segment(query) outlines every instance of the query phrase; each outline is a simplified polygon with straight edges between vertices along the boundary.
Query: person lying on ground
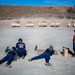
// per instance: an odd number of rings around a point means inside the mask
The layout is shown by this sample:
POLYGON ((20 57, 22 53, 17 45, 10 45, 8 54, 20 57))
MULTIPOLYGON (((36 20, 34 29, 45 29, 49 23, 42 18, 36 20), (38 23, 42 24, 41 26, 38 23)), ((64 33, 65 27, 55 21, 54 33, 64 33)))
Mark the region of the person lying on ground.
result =
POLYGON ((7 49, 6 48, 5 53, 7 53, 7 54, 4 58, 0 60, 0 65, 5 62, 7 61, 6 66, 6 67, 11 68, 11 65, 10 65, 14 59, 14 56, 17 54, 15 52, 16 48, 15 47, 11 47, 13 48, 11 49, 10 50, 8 46, 7 49))
POLYGON ((48 48, 41 54, 32 58, 28 59, 28 61, 31 61, 40 59, 44 58, 46 63, 45 65, 48 66, 52 65, 49 63, 50 58, 51 60, 50 56, 54 55, 52 54, 58 55, 58 54, 54 49, 53 51, 53 46, 49 45, 51 46, 48 48))

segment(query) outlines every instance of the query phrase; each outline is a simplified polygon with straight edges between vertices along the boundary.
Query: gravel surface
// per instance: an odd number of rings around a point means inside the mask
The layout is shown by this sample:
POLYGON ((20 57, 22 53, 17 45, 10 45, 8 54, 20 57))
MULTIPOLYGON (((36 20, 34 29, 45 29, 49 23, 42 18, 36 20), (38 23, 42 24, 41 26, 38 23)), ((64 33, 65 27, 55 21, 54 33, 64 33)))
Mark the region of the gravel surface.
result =
POLYGON ((68 48, 69 48, 70 51, 73 52, 72 41, 74 33, 73 31, 75 28, 71 27, 70 28, 64 27, 54 28, 50 27, 46 27, 44 28, 40 27, 26 28, 27 27, 15 28, 10 27, 8 28, 5 27, 3 28, 4 27, 0 28, 0 59, 2 59, 6 54, 4 52, 7 46, 10 46, 10 48, 13 46, 15 46, 17 41, 18 41, 19 38, 21 38, 24 40, 22 41, 26 43, 27 50, 28 52, 28 54, 25 59, 21 59, 21 58, 16 61, 13 61, 11 65, 12 67, 13 68, 9 68, 5 67, 5 64, 6 62, 1 65, 0 66, 0 75, 75 75, 75 58, 70 56, 72 55, 70 54, 69 53, 68 57, 64 57, 60 52, 64 51, 62 49, 63 45, 64 46, 68 48), (45 60, 43 59, 30 62, 27 60, 30 58, 37 55, 37 52, 34 51, 35 45, 38 45, 38 49, 46 49, 50 44, 54 46, 54 48, 58 53, 58 55, 54 55, 51 57, 50 64, 51 62, 52 66, 45 66, 45 60))

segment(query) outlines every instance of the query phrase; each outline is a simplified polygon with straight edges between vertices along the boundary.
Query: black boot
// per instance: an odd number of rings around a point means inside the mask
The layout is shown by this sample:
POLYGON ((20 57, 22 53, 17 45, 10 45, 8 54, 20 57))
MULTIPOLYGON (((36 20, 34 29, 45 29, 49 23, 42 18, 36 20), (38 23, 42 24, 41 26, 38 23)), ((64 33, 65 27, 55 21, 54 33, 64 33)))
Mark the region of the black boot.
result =
POLYGON ((30 58, 29 60, 28 58, 28 61, 32 61, 33 59, 34 58, 30 58))
POLYGON ((10 68, 12 67, 8 64, 6 64, 6 67, 10 68))
POLYGON ((51 63, 47 63, 44 65, 48 66, 52 66, 52 64, 51 63))
POLYGON ((75 57, 75 53, 71 56, 74 57, 75 57))
POLYGON ((24 57, 26 56, 22 56, 22 59, 26 58, 24 57))

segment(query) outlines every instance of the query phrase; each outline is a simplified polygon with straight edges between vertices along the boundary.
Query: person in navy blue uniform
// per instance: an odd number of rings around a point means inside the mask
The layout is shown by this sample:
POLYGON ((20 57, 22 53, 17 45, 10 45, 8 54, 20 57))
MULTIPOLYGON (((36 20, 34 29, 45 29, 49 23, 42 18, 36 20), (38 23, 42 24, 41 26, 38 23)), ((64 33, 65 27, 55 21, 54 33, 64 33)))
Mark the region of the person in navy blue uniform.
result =
POLYGON ((14 48, 13 46, 11 50, 10 49, 8 49, 8 47, 7 47, 6 51, 4 52, 8 54, 3 59, 0 60, 0 66, 3 63, 7 61, 7 63, 6 63, 6 67, 11 68, 10 64, 11 64, 14 58, 14 57, 17 54, 15 53, 16 48, 14 48), (8 53, 7 53, 8 52, 8 53))
POLYGON ((17 44, 16 42, 16 50, 17 56, 18 54, 21 58, 22 57, 23 60, 24 58, 27 54, 25 43, 24 44, 21 38, 20 37, 17 44))
POLYGON ((49 45, 51 46, 45 50, 45 52, 40 55, 34 57, 27 60, 31 61, 39 59, 45 58, 46 64, 44 65, 49 66, 50 66, 49 59, 50 61, 50 56, 52 56, 54 54, 58 55, 56 54, 58 53, 53 50, 53 46, 49 45))

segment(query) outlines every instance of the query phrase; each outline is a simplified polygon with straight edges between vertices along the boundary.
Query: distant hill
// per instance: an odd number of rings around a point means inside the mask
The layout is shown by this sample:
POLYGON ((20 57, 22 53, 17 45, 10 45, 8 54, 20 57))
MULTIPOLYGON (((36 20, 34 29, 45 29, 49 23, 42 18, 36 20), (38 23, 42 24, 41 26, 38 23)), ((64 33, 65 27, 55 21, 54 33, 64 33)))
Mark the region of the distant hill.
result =
POLYGON ((0 19, 6 19, 19 18, 33 17, 41 17, 45 18, 54 17, 65 18, 63 17, 70 19, 70 18, 75 19, 75 5, 74 7, 60 6, 16 6, 4 5, 0 5, 0 19))

